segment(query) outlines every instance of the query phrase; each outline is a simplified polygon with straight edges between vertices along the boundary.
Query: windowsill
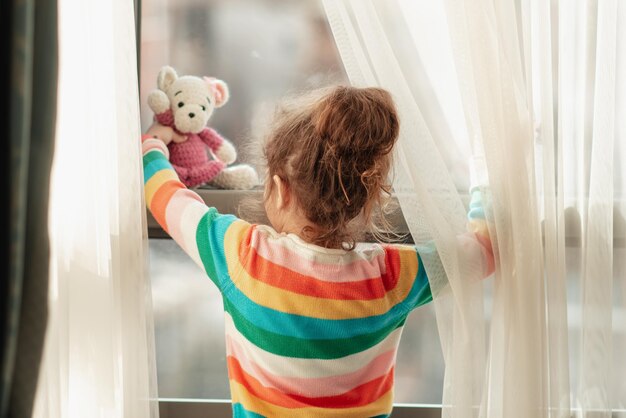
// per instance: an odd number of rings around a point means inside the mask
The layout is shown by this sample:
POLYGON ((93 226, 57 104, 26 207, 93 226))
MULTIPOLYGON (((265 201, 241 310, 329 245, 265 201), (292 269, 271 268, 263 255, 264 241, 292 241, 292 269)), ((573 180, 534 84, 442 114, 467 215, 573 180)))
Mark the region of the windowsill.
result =
MULTIPOLYGON (((194 190, 204 201, 207 205, 215 207, 219 213, 226 214, 230 213, 237 214, 240 203, 245 198, 252 196, 261 200, 263 195, 263 190, 259 188, 252 190, 225 190, 206 187, 201 187, 194 190)), ((389 222, 397 228, 397 232, 401 234, 409 234, 408 228, 399 206, 388 217, 389 222)), ((149 238, 169 238, 169 236, 158 224, 149 211, 147 211, 147 216, 148 234, 149 238)), ((411 241, 410 234, 407 239, 411 241)))
MULTIPOLYGON (((225 190, 212 188, 205 186, 193 190, 200 195, 207 205, 215 207, 219 213, 227 214, 230 213, 237 214, 240 202, 245 198, 251 196, 256 196, 261 201, 263 193, 261 188, 250 190, 225 190)), ((579 246, 580 238, 580 222, 578 218, 578 214, 575 208, 571 207, 565 210, 565 242, 567 247, 572 247, 579 246)), ((412 243, 412 239, 399 205, 388 217, 389 222, 397 228, 396 232, 407 235, 406 243, 412 243)), ((622 248, 626 247, 626 236, 623 234, 626 229, 623 225, 625 220, 617 215, 620 213, 617 208, 625 203, 616 202, 616 210, 614 242, 614 248, 622 248)), ((149 238, 169 238, 169 236, 158 224, 147 210, 148 234, 149 238)), ((469 199, 469 195, 461 195, 464 204, 468 205, 469 199)))

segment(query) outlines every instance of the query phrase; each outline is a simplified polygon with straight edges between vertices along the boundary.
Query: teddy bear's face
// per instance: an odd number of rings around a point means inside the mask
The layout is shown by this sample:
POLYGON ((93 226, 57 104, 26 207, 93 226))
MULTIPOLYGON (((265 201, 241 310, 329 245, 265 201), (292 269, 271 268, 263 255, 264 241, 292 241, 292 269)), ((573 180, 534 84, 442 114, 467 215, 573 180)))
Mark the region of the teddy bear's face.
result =
POLYGON ((202 78, 191 76, 182 76, 174 81, 165 91, 169 99, 171 108, 174 118, 174 123, 177 130, 183 133, 198 133, 205 127, 215 107, 215 101, 213 93, 207 83, 202 78))
POLYGON ((206 77, 185 76, 179 77, 173 67, 165 66, 160 71, 157 80, 157 89, 150 93, 148 97, 148 104, 158 117, 167 114, 166 122, 160 122, 172 127, 172 122, 176 130, 183 134, 200 132, 206 125, 214 109, 223 106, 229 99, 229 91, 225 82, 216 78, 206 77), (173 118, 169 116, 170 111, 173 118))

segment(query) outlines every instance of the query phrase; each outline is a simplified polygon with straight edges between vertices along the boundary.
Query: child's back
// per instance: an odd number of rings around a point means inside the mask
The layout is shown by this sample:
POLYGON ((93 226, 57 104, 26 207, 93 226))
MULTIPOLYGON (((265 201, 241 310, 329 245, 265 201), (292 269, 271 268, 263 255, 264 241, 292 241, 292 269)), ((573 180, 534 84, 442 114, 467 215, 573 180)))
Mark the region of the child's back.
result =
POLYGON ((413 248, 384 247, 377 244, 358 244, 354 250, 328 249, 305 243, 295 235, 278 234, 269 227, 250 225, 242 221, 236 221, 228 228, 234 230, 232 247, 240 250, 224 263, 231 274, 224 276, 223 291, 226 322, 227 361, 235 410, 256 412, 266 416, 326 416, 359 417, 385 415, 391 412, 393 380, 396 352, 406 316, 417 304, 431 300, 427 277, 418 266, 418 256, 413 248))

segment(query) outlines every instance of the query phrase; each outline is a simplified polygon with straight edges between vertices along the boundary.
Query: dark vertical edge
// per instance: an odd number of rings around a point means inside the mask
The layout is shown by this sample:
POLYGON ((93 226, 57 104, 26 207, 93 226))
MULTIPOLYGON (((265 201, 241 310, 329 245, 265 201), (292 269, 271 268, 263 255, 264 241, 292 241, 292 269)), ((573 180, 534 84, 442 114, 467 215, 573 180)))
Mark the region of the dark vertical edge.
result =
POLYGON ((57 93, 58 75, 58 29, 57 0, 35 0, 34 18, 32 90, 33 103, 36 103, 30 118, 30 146, 28 156, 28 163, 25 244, 22 298, 15 365, 9 408, 9 416, 31 416, 33 409, 44 345, 48 315, 48 296, 50 247, 48 225, 48 217, 50 182, 56 130, 57 93))
MULTIPOLYGON (((0 417, 6 417, 9 383, 5 379, 5 360, 7 353, 7 343, 9 295, 10 253, 9 249, 11 237, 9 233, 10 229, 10 216, 2 216, 0 220, 0 230, 4 231, 0 243, 0 372, 0 417)), ((1 137, 7 140, 10 134, 10 97, 9 93, 11 86, 10 74, 13 63, 13 58, 11 52, 11 47, 13 40, 12 22, 13 10, 13 0, 2 0, 0 4, 0 60, 4 64, 0 66, 0 91, 4 92, 0 96, 0 108, 5 110, 0 113, 0 121, 1 137)), ((5 209, 10 208, 11 189, 10 154, 4 146, 5 152, 0 153, 0 189, 2 193, 2 203, 5 209)))
POLYGON ((140 89, 141 84, 140 79, 141 81, 141 38, 142 30, 141 32, 142 8, 142 0, 134 0, 134 13, 135 23, 136 43, 137 65, 138 88, 140 89))

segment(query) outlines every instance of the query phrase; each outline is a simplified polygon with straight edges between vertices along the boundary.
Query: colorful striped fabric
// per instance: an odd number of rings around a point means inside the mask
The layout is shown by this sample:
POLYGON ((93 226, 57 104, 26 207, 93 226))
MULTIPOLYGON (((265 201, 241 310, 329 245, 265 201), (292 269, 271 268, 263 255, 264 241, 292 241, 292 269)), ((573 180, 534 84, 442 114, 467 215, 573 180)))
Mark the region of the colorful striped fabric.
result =
POLYGON ((411 310, 432 300, 429 283, 415 247, 359 243, 354 251, 324 248, 309 244, 292 234, 279 234, 268 226, 252 225, 231 215, 220 215, 215 208, 206 206, 198 195, 184 187, 169 164, 167 149, 159 140, 144 137, 143 152, 146 203, 156 220, 205 271, 221 292, 224 304, 228 371, 235 417, 383 417, 391 414, 396 353, 404 323, 411 310))

